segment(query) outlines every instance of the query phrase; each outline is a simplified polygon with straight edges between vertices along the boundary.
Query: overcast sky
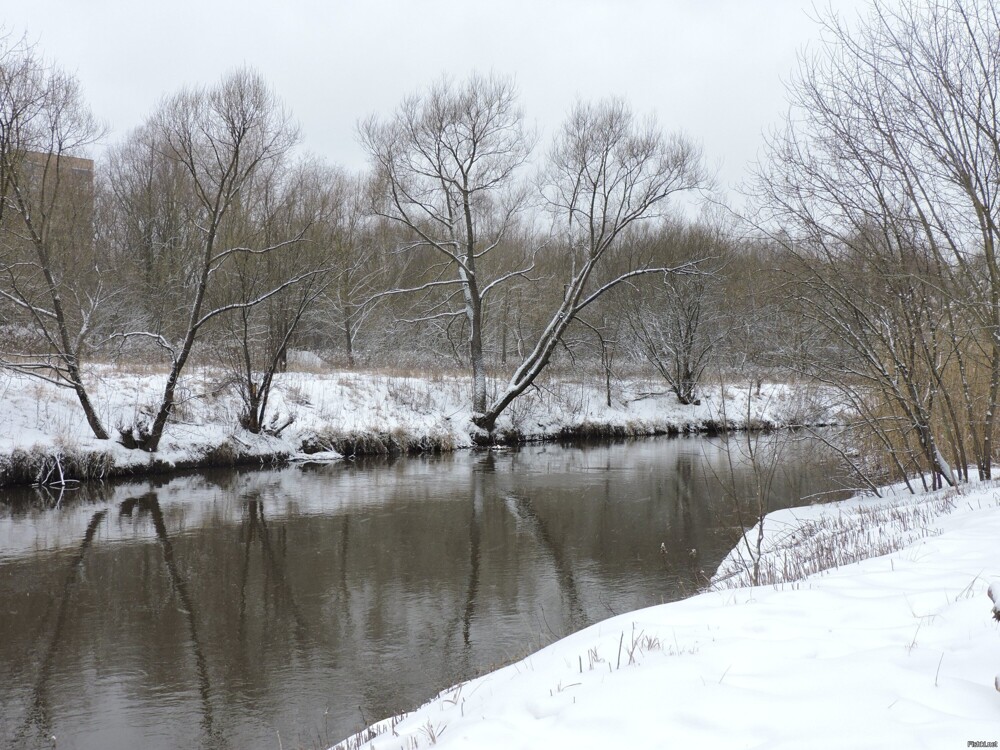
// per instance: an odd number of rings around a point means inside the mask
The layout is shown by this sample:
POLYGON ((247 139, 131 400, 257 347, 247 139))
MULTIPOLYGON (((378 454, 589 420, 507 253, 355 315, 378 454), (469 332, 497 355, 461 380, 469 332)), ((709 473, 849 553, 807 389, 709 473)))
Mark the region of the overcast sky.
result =
MULTIPOLYGON (((475 69, 515 75, 528 121, 538 126, 544 145, 574 101, 620 94, 640 113, 655 111, 666 130, 680 130, 700 143, 723 188, 738 181, 761 147, 762 133, 780 120, 786 108, 784 86, 796 64, 796 53, 819 38, 811 0, 512 0, 486 3, 481 0, 299 0, 175 0, 153 3, 119 0, 32 0, 6 4, 0 20, 14 34, 26 33, 49 59, 78 76, 93 110, 112 128, 111 141, 122 136, 148 116, 161 97, 187 85, 211 84, 231 68, 246 64, 258 69, 275 88, 302 127, 303 148, 355 170, 366 163, 354 135, 357 120, 371 113, 390 113, 402 98, 447 73, 460 80, 475 69)), ((831 7, 853 18, 864 5, 863 0, 832 0, 831 7)))

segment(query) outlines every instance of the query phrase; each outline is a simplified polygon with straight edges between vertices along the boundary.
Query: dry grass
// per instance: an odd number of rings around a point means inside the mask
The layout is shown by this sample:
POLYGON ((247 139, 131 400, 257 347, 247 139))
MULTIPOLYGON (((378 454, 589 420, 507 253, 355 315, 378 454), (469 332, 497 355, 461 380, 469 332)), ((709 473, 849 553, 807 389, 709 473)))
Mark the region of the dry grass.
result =
POLYGON ((409 714, 406 712, 402 712, 365 728, 354 735, 333 746, 329 750, 358 750, 364 745, 378 738, 387 732, 391 732, 392 736, 399 737, 395 727, 409 714))
POLYGON ((80 450, 69 445, 58 445, 50 448, 37 446, 27 449, 16 449, 8 455, 0 456, 0 487, 22 485, 34 485, 53 488, 66 487, 81 481, 100 480, 113 475, 114 461, 109 453, 80 450))
MULTIPOLYGON (((797 581, 826 570, 895 552, 920 539, 936 535, 934 520, 955 507, 956 493, 944 491, 919 502, 911 497, 896 501, 887 501, 845 509, 794 524, 780 531, 767 530, 768 518, 764 519, 766 536, 759 560, 753 560, 744 545, 738 545, 716 573, 709 587, 713 590, 740 588, 754 585, 753 574, 756 565, 758 576, 757 585, 774 585, 797 581)), ((748 534, 757 534, 753 529, 748 534)))
POLYGON ((346 457, 382 455, 412 455, 447 452, 456 449, 452 436, 445 434, 413 434, 400 429, 389 432, 323 432, 307 437, 299 447, 301 452, 308 455, 331 451, 335 451, 346 457))

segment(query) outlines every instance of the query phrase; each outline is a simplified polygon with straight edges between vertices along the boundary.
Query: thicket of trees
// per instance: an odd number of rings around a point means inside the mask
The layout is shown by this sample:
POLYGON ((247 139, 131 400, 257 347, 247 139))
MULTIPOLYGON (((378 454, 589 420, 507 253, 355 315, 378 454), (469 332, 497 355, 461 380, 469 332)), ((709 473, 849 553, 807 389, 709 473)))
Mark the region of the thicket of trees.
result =
POLYGON ((1000 378, 1000 266, 997 258, 1000 170, 1000 8, 988 0, 892 3, 876 0, 866 21, 851 28, 834 15, 824 18, 824 44, 806 60, 792 86, 793 106, 786 128, 773 139, 758 180, 760 221, 767 225, 793 262, 789 270, 798 314, 815 324, 816 337, 808 353, 809 373, 836 386, 858 411, 868 446, 863 455, 876 462, 879 478, 934 477, 934 483, 966 480, 970 464, 984 478, 991 476, 1000 378))
POLYGON ((294 153, 297 131, 275 92, 252 70, 238 69, 213 86, 183 90, 165 99, 143 124, 110 148, 95 169, 79 157, 101 135, 72 78, 47 63, 31 46, 7 37, 2 48, 2 215, 0 219, 0 285, 3 365, 74 389, 97 437, 114 437, 126 446, 155 452, 177 402, 177 388, 192 360, 222 367, 245 405, 239 422, 248 430, 278 433, 287 426, 268 413, 270 390, 292 347, 318 350, 345 365, 444 362, 472 372, 472 416, 487 441, 500 414, 549 364, 581 314, 625 282, 697 271, 692 258, 671 266, 658 261, 653 242, 638 242, 640 223, 657 222, 669 197, 707 182, 699 152, 681 139, 665 135, 654 120, 639 121, 621 100, 578 105, 546 154, 536 155, 536 137, 525 128, 513 82, 500 76, 474 76, 458 84, 443 80, 405 100, 391 117, 364 120, 358 133, 371 158, 371 172, 356 176, 294 153), (161 361, 168 374, 159 404, 126 423, 104 425, 92 405, 84 372, 87 361, 161 361))
POLYGON ((872 481, 932 476, 935 483, 991 476, 1000 385, 1000 266, 998 242, 1000 47, 998 7, 987 0, 874 0, 870 14, 854 23, 827 14, 821 43, 806 55, 792 84, 788 123, 772 137, 753 184, 750 216, 691 220, 671 210, 671 197, 711 186, 699 149, 616 100, 577 103, 550 143, 540 143, 525 123, 512 80, 496 75, 439 81, 358 126, 371 168, 356 176, 296 153, 296 127, 275 92, 251 70, 237 70, 216 84, 169 96, 144 124, 109 149, 91 173, 79 159, 102 135, 71 77, 49 64, 30 46, 7 35, 0 44, 0 363, 74 390, 95 434, 154 451, 175 405, 177 383, 192 361, 223 367, 244 402, 241 424, 251 431, 284 429, 267 410, 271 385, 293 349, 315 350, 340 367, 448 366, 471 374, 470 411, 487 441, 503 411, 552 363, 584 363, 612 397, 612 382, 628 367, 657 371, 682 403, 695 403, 707 372, 759 385, 765 377, 805 376, 837 387, 857 414, 864 452, 856 464, 872 481), (87 394, 86 362, 158 358, 170 373, 159 406, 128 424, 103 425, 87 394))

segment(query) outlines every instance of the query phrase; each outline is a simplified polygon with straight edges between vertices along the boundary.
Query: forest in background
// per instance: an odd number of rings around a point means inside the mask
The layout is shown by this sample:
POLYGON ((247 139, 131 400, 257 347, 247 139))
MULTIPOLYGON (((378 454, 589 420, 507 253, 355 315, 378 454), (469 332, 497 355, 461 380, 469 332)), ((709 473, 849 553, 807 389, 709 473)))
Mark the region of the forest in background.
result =
POLYGON ((824 42, 804 56, 791 85, 788 119, 771 134, 740 214, 715 206, 692 219, 688 196, 711 196, 712 180, 698 147, 617 99, 577 103, 550 143, 540 143, 527 124, 512 80, 496 74, 439 80, 402 101, 395 111, 360 119, 357 133, 371 160, 366 173, 352 174, 297 151, 295 122, 276 92, 253 70, 238 69, 211 86, 180 89, 121 141, 108 145, 75 80, 10 32, 0 46, 0 366, 72 390, 96 437, 154 453, 176 408, 178 387, 192 367, 217 367, 244 404, 238 426, 256 433, 277 429, 268 410, 272 385, 292 352, 312 352, 326 367, 461 372, 470 376, 469 425, 478 442, 491 442, 497 418, 545 372, 587 374, 608 386, 630 372, 656 371, 682 404, 695 403, 705 382, 815 381, 834 387, 855 416, 855 448, 843 457, 872 481, 952 483, 991 475, 1000 383, 1000 262, 996 259, 1000 182, 1000 20, 996 4, 982 0, 878 2, 855 24, 829 14, 820 19, 824 42), (160 366, 169 376, 155 408, 108 425, 90 402, 94 364, 160 366))

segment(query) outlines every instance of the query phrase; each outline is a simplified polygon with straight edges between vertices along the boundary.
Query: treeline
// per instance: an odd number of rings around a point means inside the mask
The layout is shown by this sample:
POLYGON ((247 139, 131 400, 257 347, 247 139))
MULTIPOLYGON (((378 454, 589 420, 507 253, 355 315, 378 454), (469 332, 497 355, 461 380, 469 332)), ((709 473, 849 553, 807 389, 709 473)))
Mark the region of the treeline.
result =
POLYGON ((983 0, 877 2, 866 19, 848 25, 832 14, 821 20, 824 41, 807 55, 791 85, 788 123, 772 135, 749 189, 746 216, 720 211, 695 221, 676 209, 676 195, 696 195, 712 186, 698 147, 616 100, 577 103, 548 144, 527 127, 512 80, 496 75, 441 80, 403 100, 395 111, 361 120, 357 134, 369 157, 369 170, 355 175, 297 152, 297 128, 275 92, 253 70, 237 70, 216 84, 167 96, 145 123, 110 148, 91 172, 78 159, 103 136, 72 78, 45 62, 33 48, 8 35, 0 49, 0 362, 74 390, 96 436, 155 451, 176 402, 177 383, 192 360, 224 367, 245 404, 241 422, 249 431, 281 431, 267 408, 271 385, 291 351, 309 350, 342 367, 455 367, 471 374, 470 410, 480 440, 488 441, 500 415, 552 362, 578 366, 610 385, 626 368, 653 367, 683 403, 696 402, 705 373, 753 382, 769 377, 807 376, 836 387, 858 416, 860 452, 844 454, 871 483, 921 476, 949 482, 990 475, 1000 381, 1000 265, 996 260, 1000 151, 997 115, 1000 38, 996 4, 983 0), (84 371, 87 362, 161 360, 170 375, 153 414, 129 424, 104 425, 89 402, 84 371))
POLYGON ((184 90, 165 99, 145 123, 110 148, 95 168, 77 157, 102 136, 74 81, 21 43, 8 44, 3 53, 2 233, 3 365, 75 390, 95 435, 153 452, 175 405, 178 383, 192 360, 224 366, 245 403, 241 424, 251 431, 279 430, 267 411, 271 384, 292 350, 311 350, 343 366, 441 365, 470 371, 472 416, 487 441, 502 411, 555 359, 600 359, 609 380, 618 359, 648 353, 685 403, 695 399, 697 384, 724 332, 720 302, 746 295, 721 293, 728 264, 747 266, 721 228, 669 220, 665 208, 673 194, 693 191, 709 183, 700 152, 683 138, 666 134, 652 119, 639 119, 619 99, 577 105, 546 150, 526 127, 513 83, 504 77, 475 75, 458 84, 443 80, 402 102, 394 113, 362 122, 358 135, 372 158, 369 172, 355 175, 296 152, 297 128, 275 92, 253 70, 238 70, 211 87, 184 90), (94 361, 162 362, 169 372, 157 410, 135 423, 105 425, 90 401, 84 369, 94 361))

